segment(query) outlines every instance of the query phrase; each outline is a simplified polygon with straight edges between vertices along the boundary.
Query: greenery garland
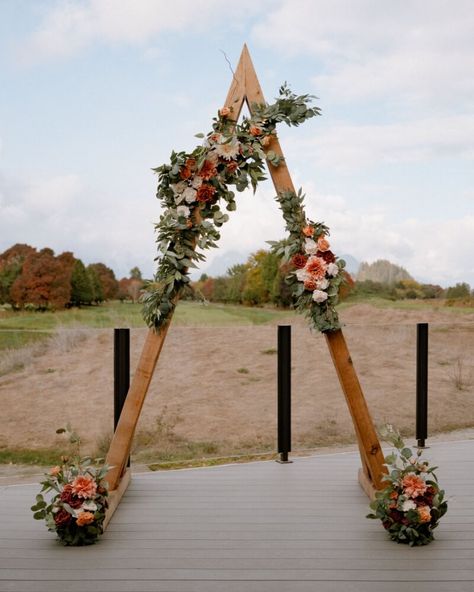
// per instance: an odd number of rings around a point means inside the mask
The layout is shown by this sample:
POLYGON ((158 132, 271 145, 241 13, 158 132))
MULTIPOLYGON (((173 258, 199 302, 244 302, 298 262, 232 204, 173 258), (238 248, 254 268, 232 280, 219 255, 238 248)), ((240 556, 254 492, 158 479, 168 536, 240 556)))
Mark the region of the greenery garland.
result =
MULTIPOLYGON (((216 246, 220 237, 219 229, 230 217, 220 208, 223 202, 227 211, 234 211, 236 207, 234 190, 240 192, 251 186, 255 192, 258 182, 265 179, 264 170, 266 160, 277 167, 283 158, 268 148, 278 123, 283 122, 290 126, 297 126, 313 116, 320 115, 320 108, 309 105, 314 97, 310 95, 295 95, 285 83, 279 90, 279 96, 273 104, 252 105, 253 115, 239 123, 234 122, 232 106, 224 106, 213 120, 212 131, 205 135, 197 134, 204 142, 191 152, 172 152, 170 162, 154 169, 159 179, 157 192, 163 211, 156 226, 159 266, 153 282, 149 282, 142 297, 144 318, 148 326, 158 331, 168 322, 174 310, 181 290, 190 281, 188 271, 206 258, 200 251, 216 246)), ((304 197, 300 190, 297 196, 294 192, 281 192, 277 197, 290 234, 288 240, 272 244, 272 248, 287 262, 289 273, 287 279, 294 293, 296 309, 310 317, 313 326, 322 331, 338 329, 339 323, 334 306, 337 301, 338 288, 343 276, 339 272, 345 265, 331 253, 325 236, 329 233, 326 225, 307 221, 302 206, 304 197)))

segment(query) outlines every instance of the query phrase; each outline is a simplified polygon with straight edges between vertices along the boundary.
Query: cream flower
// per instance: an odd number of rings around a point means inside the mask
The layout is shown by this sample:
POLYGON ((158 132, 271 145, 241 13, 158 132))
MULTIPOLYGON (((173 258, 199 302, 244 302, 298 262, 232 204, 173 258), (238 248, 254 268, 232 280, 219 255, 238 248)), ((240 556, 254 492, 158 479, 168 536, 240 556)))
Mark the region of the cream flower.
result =
POLYGON ((327 269, 327 274, 330 276, 334 277, 338 275, 339 271, 339 267, 334 263, 329 263, 327 269))
POLYGON ((329 281, 325 278, 318 280, 317 283, 317 289, 321 290, 325 290, 327 289, 329 285, 329 281))
POLYGON ((402 507, 402 511, 407 512, 407 511, 416 509, 417 507, 416 503, 412 500, 411 499, 404 501, 402 507))
POLYGON ((310 278, 311 277, 309 273, 304 268, 302 269, 297 269, 295 272, 296 278, 297 276, 298 281, 303 282, 310 278))
MULTIPOLYGON (((183 192, 182 196, 185 201, 189 204, 194 202, 195 200, 196 202, 196 189, 195 189, 191 187, 187 187, 183 192)), ((201 182, 202 184, 202 179, 201 182)))
POLYGON ((180 205, 182 206, 178 206, 176 210, 179 217, 180 216, 184 216, 185 218, 189 217, 190 213, 190 208, 184 205, 180 205))
POLYGON ((91 500, 88 501, 82 504, 82 509, 85 511, 95 512, 98 508, 97 504, 91 500))
POLYGON ((187 186, 187 184, 185 181, 181 181, 175 184, 170 184, 170 187, 175 195, 179 195, 180 194, 184 191, 187 186))
POLYGON ((216 154, 226 160, 233 160, 239 154, 240 144, 235 138, 231 140, 217 145, 214 149, 216 154))
POLYGON ((321 303, 327 300, 328 296, 329 295, 325 292, 320 290, 314 290, 313 295, 312 297, 315 302, 320 303, 321 303))
POLYGON ((307 238, 305 239, 305 243, 304 250, 305 248, 305 253, 310 255, 314 255, 317 253, 318 249, 317 243, 312 239, 311 238, 307 238))
POLYGON ((195 190, 199 189, 203 182, 203 179, 200 177, 196 175, 193 179, 191 184, 192 188, 197 189, 195 190))

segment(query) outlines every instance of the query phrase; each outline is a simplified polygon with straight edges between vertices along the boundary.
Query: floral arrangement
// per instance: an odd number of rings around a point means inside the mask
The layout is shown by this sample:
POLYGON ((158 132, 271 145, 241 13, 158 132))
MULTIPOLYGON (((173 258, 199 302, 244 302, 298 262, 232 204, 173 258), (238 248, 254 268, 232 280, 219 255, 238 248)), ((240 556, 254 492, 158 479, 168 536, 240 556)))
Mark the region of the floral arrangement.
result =
MULTIPOLYGON (((107 485, 103 480, 108 470, 106 466, 98 468, 93 465, 91 459, 87 457, 81 458, 77 456, 62 456, 62 464, 51 468, 44 481, 41 482, 42 488, 40 493, 36 497, 36 503, 30 508, 34 513, 34 518, 38 520, 45 520, 48 530, 56 533, 60 542, 66 546, 80 546, 93 544, 103 532, 103 524, 108 503, 107 498, 108 494, 107 485), (44 498, 43 494, 53 492, 53 496, 48 501, 44 498)), ((70 441, 76 444, 80 442, 76 434, 68 429, 62 429, 57 432, 71 431, 70 441)))
MULTIPOLYGON (((271 149, 277 124, 282 121, 291 126, 298 126, 309 118, 320 114, 320 109, 309 105, 314 97, 307 95, 297 96, 284 84, 274 104, 252 105, 252 116, 239 124, 234 120, 232 105, 222 107, 214 119, 211 133, 196 135, 204 141, 191 152, 172 152, 169 163, 154 169, 159 178, 157 192, 163 211, 156 226, 159 266, 153 282, 148 284, 142 297, 144 320, 157 331, 167 323, 174 309, 181 290, 189 281, 188 270, 205 259, 201 251, 215 246, 220 237, 219 229, 229 218, 222 208, 223 203, 227 211, 236 210, 235 191, 241 192, 251 186, 255 192, 259 181, 264 179, 265 159, 273 166, 279 166, 283 158, 271 149)), ((294 290, 297 310, 308 311, 314 326, 322 330, 331 330, 339 327, 334 306, 337 300, 337 288, 343 276, 339 272, 343 266, 330 251, 326 237, 329 230, 322 224, 315 224, 305 219, 302 205, 303 195, 285 191, 277 197, 285 217, 291 240, 284 245, 274 245, 275 249, 284 253, 292 271, 288 279, 294 290)))
POLYGON ((433 531, 438 525, 439 520, 447 511, 447 502, 444 498, 444 491, 439 488, 435 471, 437 467, 430 467, 428 462, 419 460, 423 451, 418 450, 415 457, 411 449, 406 447, 399 433, 390 428, 383 437, 391 442, 397 450, 385 458, 388 473, 383 479, 388 483, 384 489, 376 493, 376 498, 370 505, 373 513, 368 514, 367 518, 380 519, 392 540, 412 546, 419 546, 429 544, 434 538, 433 531))

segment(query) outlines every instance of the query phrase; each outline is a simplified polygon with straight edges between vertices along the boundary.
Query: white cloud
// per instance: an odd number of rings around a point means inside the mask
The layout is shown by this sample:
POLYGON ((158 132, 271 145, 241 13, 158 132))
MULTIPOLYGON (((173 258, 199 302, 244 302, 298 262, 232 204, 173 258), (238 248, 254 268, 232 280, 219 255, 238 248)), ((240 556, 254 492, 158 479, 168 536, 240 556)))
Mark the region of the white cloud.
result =
MULTIPOLYGON (((186 0, 105 0, 87 0, 81 3, 63 0, 55 3, 35 32, 18 47, 18 53, 22 61, 28 63, 54 57, 67 57, 75 54, 95 43, 140 45, 155 39, 165 32, 191 31, 194 33, 211 27, 223 19, 230 24, 261 10, 266 0, 257 6, 252 0, 242 0, 236 5, 226 5, 224 10, 221 0, 201 0, 197 3, 186 0)), ((155 58, 161 54, 159 48, 154 47, 145 53, 145 58, 155 58)))
POLYGON ((327 166, 342 169, 386 163, 427 161, 434 158, 445 157, 474 159, 474 115, 454 116, 434 117, 402 122, 365 125, 338 123, 324 129, 312 138, 290 139, 289 145, 292 151, 301 150, 310 158, 316 159, 319 167, 327 166))
POLYGON ((363 213, 353 208, 340 196, 323 195, 316 192, 309 181, 306 185, 310 197, 306 210, 308 215, 329 225, 331 232, 331 240, 336 253, 347 253, 362 261, 372 262, 378 259, 387 259, 406 268, 417 280, 445 285, 453 285, 458 282, 466 281, 474 286, 474 257, 472 237, 474 233, 474 216, 453 217, 440 223, 433 220, 406 219, 401 222, 394 222, 390 215, 390 211, 379 204, 370 208, 363 213))
POLYGON ((403 103, 411 109, 416 101, 426 108, 428 101, 430 110, 436 110, 441 107, 456 111, 470 109, 474 103, 474 78, 468 74, 474 70, 474 13, 470 0, 458 0, 454 3, 447 3, 442 0, 413 0, 406 2, 375 2, 371 0, 335 0, 329 3, 322 0, 283 0, 276 9, 254 26, 253 34, 256 41, 285 55, 311 56, 319 61, 313 78, 317 95, 339 102, 352 102, 356 99, 370 100, 384 98, 396 104, 403 103))

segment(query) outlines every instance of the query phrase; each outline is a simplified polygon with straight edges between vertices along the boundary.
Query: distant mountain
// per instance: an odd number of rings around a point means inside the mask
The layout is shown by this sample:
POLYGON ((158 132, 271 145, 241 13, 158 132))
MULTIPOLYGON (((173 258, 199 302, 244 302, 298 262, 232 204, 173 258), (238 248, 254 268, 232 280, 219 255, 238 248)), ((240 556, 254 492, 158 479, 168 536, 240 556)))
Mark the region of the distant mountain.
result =
POLYGON ((346 262, 346 270, 352 275, 358 274, 357 273, 360 265, 360 261, 359 261, 354 257, 351 255, 347 254, 343 254, 338 257, 346 262))
POLYGON ((377 282, 390 284, 398 282, 402 280, 413 280, 412 276, 402 267, 392 263, 387 260, 378 260, 370 264, 366 262, 362 262, 357 273, 356 278, 357 281, 371 280, 377 282))

